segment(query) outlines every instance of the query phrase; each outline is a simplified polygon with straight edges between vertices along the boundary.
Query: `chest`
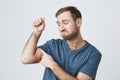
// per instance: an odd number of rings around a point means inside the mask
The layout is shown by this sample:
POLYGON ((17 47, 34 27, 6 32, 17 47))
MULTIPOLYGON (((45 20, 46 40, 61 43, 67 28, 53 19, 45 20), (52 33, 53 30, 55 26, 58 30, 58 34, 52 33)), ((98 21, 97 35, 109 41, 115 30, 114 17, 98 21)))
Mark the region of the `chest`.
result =
POLYGON ((88 61, 88 57, 86 53, 84 52, 79 51, 81 52, 75 52, 61 51, 55 51, 51 53, 55 53, 52 55, 55 61, 65 70, 67 70, 65 71, 73 75, 77 75, 77 74, 80 70, 86 63, 88 61))

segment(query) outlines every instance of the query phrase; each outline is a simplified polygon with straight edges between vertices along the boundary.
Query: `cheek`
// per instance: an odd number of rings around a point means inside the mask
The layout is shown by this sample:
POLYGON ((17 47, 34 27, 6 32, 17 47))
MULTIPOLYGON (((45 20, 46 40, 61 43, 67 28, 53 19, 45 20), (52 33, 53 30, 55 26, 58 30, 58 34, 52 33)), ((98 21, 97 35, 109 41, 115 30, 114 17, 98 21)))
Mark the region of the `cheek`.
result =
POLYGON ((75 27, 74 25, 70 25, 65 29, 71 33, 74 31, 75 27))

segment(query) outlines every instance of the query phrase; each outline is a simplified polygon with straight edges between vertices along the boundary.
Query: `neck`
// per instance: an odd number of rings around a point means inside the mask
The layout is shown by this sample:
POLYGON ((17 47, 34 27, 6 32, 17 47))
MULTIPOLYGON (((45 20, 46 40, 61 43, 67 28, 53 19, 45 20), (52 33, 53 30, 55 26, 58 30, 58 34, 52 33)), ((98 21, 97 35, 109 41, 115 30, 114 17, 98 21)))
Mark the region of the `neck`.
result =
POLYGON ((85 43, 85 40, 83 40, 82 36, 79 34, 77 37, 71 40, 67 40, 67 44, 68 43, 70 49, 72 50, 76 50, 80 48, 85 45, 86 41, 85 43))

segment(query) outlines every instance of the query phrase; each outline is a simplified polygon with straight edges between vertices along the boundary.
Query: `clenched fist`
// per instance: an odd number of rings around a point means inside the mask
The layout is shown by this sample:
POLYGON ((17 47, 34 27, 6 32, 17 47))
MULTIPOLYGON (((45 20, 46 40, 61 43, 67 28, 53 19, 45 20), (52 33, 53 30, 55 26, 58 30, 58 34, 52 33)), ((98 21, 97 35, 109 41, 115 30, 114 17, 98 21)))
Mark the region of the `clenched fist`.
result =
POLYGON ((45 18, 40 18, 36 20, 33 24, 34 25, 32 25, 35 33, 38 32, 42 32, 44 30, 45 26, 45 18))

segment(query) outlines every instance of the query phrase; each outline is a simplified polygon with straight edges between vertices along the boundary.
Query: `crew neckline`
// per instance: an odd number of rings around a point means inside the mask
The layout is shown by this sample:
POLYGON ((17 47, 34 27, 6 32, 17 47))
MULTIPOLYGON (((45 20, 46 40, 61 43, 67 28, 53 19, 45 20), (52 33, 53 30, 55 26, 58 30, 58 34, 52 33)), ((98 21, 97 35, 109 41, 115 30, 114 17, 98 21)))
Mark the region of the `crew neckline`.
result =
POLYGON ((70 53, 83 50, 85 48, 90 44, 85 40, 86 43, 80 48, 75 50, 72 50, 70 49, 68 44, 66 40, 64 40, 65 44, 65 46, 69 51, 70 53))

